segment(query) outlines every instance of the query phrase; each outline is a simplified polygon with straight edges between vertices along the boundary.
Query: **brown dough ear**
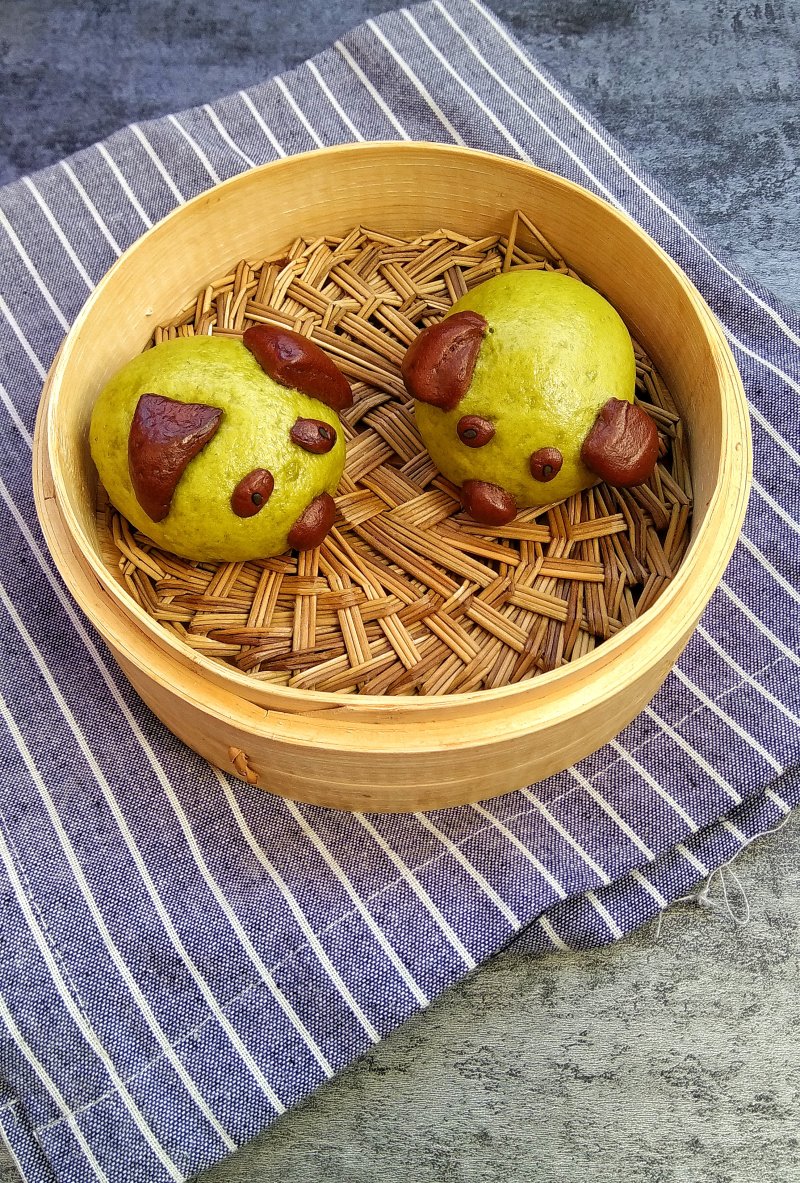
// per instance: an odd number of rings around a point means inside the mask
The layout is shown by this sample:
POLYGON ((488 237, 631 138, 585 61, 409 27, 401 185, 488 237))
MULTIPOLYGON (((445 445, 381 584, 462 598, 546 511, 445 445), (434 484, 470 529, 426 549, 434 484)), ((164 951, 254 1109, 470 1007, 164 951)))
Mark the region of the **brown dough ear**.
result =
POLYGON ((468 310, 451 315, 440 322, 421 331, 407 351, 401 365, 401 375, 407 390, 415 399, 446 411, 456 407, 469 388, 482 342, 489 325, 480 314, 468 310))
POLYGON ((588 468, 608 484, 620 487, 636 486, 647 480, 654 470, 659 451, 658 433, 655 422, 639 407, 624 400, 610 399, 601 408, 582 446, 581 459, 588 468))
POLYGON ((304 336, 286 328, 258 324, 246 329, 242 341, 267 374, 277 383, 317 399, 337 412, 350 407, 353 402, 352 390, 346 377, 327 354, 317 345, 304 336))
POLYGON ((174 492, 188 464, 217 432, 223 413, 220 408, 198 403, 187 403, 154 394, 143 394, 138 401, 128 437, 128 468, 135 496, 141 507, 155 523, 167 517, 174 492))

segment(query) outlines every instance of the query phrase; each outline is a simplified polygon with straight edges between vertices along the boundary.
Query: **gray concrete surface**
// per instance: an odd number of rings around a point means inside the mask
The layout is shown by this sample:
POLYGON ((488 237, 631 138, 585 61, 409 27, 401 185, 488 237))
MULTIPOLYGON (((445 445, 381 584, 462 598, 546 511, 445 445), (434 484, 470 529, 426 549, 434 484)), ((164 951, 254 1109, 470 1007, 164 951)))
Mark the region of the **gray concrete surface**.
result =
MULTIPOLYGON (((800 4, 797 0, 492 0, 491 7, 551 71, 677 196, 682 198, 721 242, 787 299, 800 283, 798 208, 798 162, 800 147, 800 4)), ((304 0, 228 0, 219 6, 186 0, 178 7, 150 0, 0 0, 0 183, 52 162, 129 122, 210 100, 286 69, 319 51, 360 21, 395 6, 391 0, 304 0)))
MULTIPOLYGON (((800 1177, 798 1141, 800 972, 800 818, 794 817, 785 830, 741 855, 735 870, 747 894, 753 919, 738 928, 721 912, 680 905, 623 943, 588 953, 532 957, 513 948, 498 956, 236 1155, 199 1177, 202 1183, 408 1183, 795 1183, 800 1177)), ((722 907, 722 891, 717 881, 709 898, 722 907)))
MULTIPOLYGON (((246 1148, 200 1177, 201 1183, 408 1183, 623 1183, 799 1183, 798 1141, 800 914, 800 820, 796 819, 742 855, 736 869, 749 899, 752 919, 738 928, 722 912, 683 905, 617 946, 585 954, 532 957, 517 947, 498 956, 246 1148)), ((729 251, 788 301, 800 306, 800 8, 788 0, 750 4, 737 0, 494 0, 493 7, 540 59, 689 207, 729 251)), ((27 0, 0 2, 0 180, 50 162, 127 122, 216 97, 300 61, 364 18, 391 6, 379 0, 345 0, 337 6, 242 0, 215 7, 188 1, 177 10, 154 0, 60 0, 44 6, 27 0)), ((0 1150, 0 1183, 17 1183, 17 1173, 0 1150)), ((711 899, 723 901, 717 881, 711 899)))

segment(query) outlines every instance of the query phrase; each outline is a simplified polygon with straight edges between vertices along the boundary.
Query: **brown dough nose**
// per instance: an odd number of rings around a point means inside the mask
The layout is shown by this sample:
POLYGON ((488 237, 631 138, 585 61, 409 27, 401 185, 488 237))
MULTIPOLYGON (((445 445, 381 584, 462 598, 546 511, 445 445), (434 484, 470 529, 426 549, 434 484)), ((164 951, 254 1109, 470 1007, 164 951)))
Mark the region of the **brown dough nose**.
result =
POLYGON ((314 498, 310 504, 297 519, 288 535, 288 542, 291 547, 298 550, 308 550, 319 546, 330 530, 335 520, 336 510, 334 499, 326 492, 314 498))
POLYGON ((466 480, 461 487, 461 503, 465 510, 479 523, 494 526, 506 525, 516 517, 517 511, 516 503, 512 494, 498 485, 480 480, 466 480))

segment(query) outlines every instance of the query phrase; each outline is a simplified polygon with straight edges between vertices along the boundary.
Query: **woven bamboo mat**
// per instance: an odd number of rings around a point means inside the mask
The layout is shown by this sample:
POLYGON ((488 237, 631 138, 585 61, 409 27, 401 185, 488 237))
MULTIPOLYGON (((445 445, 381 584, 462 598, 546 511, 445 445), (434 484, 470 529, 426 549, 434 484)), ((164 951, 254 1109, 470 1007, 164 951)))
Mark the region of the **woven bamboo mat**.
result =
POLYGON ((436 321, 469 289, 501 271, 519 267, 574 272, 519 210, 512 217, 508 235, 475 239, 446 229, 414 238, 355 228, 343 238, 296 239, 281 258, 241 263, 206 289, 169 324, 156 329, 152 342, 200 333, 239 336, 254 322, 284 325, 308 336, 333 356, 354 387, 355 405, 341 416, 347 440, 347 465, 337 494, 337 524, 320 548, 247 563, 194 563, 161 551, 104 502, 99 505, 99 524, 130 593, 152 617, 190 647, 265 682, 327 692, 400 695, 460 693, 518 682, 586 654, 649 608, 672 579, 688 546, 692 499, 684 426, 666 386, 636 341, 637 399, 659 425, 660 460, 648 483, 626 491, 599 485, 558 504, 522 511, 509 526, 494 529, 476 524, 461 511, 457 490, 433 466, 415 426, 413 406, 398 375, 402 356, 421 328, 436 321))

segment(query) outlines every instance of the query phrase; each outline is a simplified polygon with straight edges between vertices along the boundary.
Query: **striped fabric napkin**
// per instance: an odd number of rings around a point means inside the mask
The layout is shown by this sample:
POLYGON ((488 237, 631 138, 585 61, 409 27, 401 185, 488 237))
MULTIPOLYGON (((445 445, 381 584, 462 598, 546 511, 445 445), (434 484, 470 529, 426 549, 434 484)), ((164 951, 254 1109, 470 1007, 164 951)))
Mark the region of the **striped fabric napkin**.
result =
POLYGON ((627 934, 779 821, 800 798, 798 713, 800 416, 793 412, 800 389, 798 318, 712 248, 681 209, 533 62, 478 0, 439 0, 368 23, 294 72, 214 104, 128 129, 58 165, 0 191, 0 713, 0 910, 0 1125, 24 1177, 34 1183, 185 1179, 248 1139, 521 930, 535 948, 587 947, 627 934), (218 773, 175 740, 139 702, 65 592, 45 549, 31 501, 30 446, 39 387, 61 339, 91 289, 123 249, 178 203, 255 164, 317 146, 373 137, 456 142, 533 161, 575 180, 631 214, 685 268, 721 319, 745 380, 752 410, 757 477, 741 544, 688 649, 652 705, 612 743, 568 772, 483 805, 412 817, 342 815, 280 801, 218 773))

